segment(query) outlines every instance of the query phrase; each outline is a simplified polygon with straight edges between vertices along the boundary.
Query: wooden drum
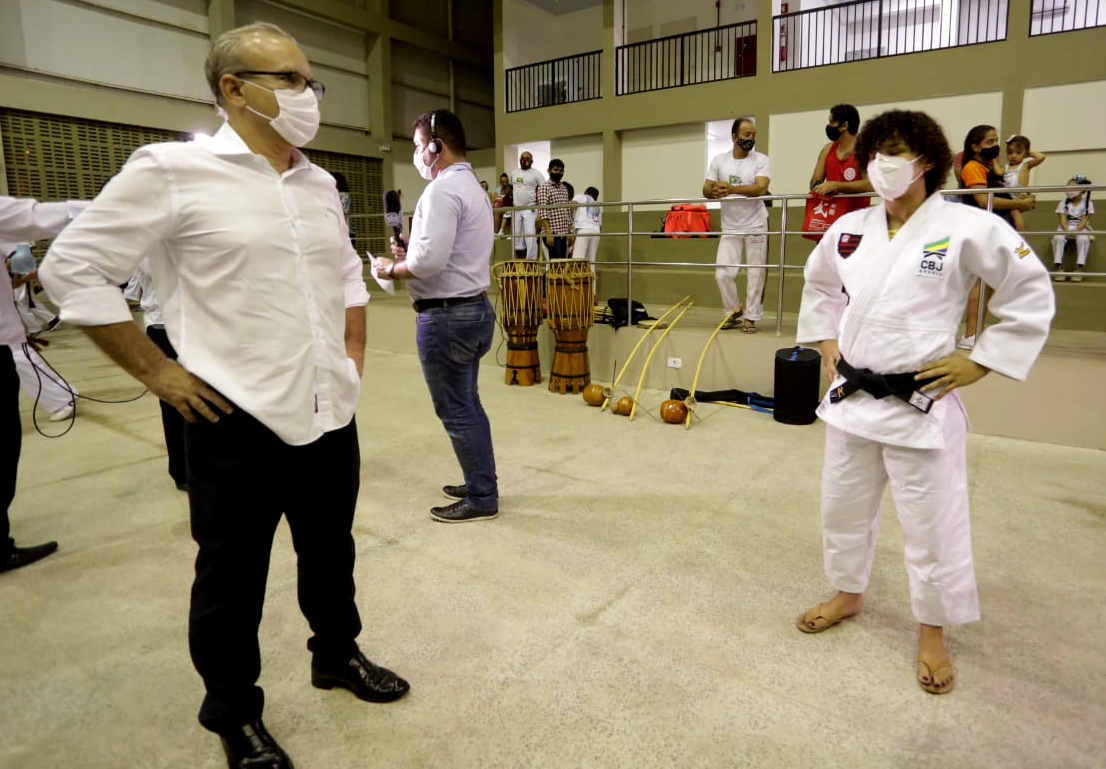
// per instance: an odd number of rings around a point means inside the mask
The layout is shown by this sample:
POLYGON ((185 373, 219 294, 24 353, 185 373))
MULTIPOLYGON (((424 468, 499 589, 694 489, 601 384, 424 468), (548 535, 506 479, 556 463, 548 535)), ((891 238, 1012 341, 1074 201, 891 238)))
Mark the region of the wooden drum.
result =
POLYGON ((542 380, 537 341, 537 332, 542 320, 543 275, 541 265, 527 261, 513 261, 495 265, 493 269, 499 290, 502 323, 508 338, 505 381, 507 385, 530 386, 542 380))
POLYGON ((594 294, 590 263, 585 260, 555 260, 550 263, 546 278, 546 293, 548 305, 548 324, 555 336, 555 350, 552 364, 549 389, 564 394, 570 391, 576 395, 590 383, 590 375, 587 342, 588 331, 593 321, 594 294))

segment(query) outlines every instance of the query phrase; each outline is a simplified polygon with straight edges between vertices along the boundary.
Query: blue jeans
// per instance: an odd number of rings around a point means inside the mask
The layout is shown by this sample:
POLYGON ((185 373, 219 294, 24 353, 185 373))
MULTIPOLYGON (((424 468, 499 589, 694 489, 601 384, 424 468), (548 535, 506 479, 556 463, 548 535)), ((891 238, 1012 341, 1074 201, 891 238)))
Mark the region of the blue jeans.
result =
POLYGON ((468 489, 467 499, 473 510, 490 511, 498 510, 498 491, 490 424, 478 395, 478 377, 480 358, 490 350, 495 324, 495 313, 487 297, 478 301, 431 309, 417 314, 417 347, 425 379, 436 411, 451 441, 468 489))

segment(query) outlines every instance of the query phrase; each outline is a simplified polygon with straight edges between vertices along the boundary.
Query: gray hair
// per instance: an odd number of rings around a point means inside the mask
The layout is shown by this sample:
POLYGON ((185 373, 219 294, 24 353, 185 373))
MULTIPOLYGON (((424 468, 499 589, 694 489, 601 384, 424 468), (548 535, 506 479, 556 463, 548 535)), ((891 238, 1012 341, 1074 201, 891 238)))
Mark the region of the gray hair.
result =
POLYGON ((257 22, 229 30, 220 35, 212 45, 205 63, 205 76, 217 103, 222 107, 223 101, 219 83, 223 75, 240 71, 244 66, 242 54, 248 37, 257 33, 271 33, 285 38, 295 43, 295 39, 281 28, 268 22, 257 22))

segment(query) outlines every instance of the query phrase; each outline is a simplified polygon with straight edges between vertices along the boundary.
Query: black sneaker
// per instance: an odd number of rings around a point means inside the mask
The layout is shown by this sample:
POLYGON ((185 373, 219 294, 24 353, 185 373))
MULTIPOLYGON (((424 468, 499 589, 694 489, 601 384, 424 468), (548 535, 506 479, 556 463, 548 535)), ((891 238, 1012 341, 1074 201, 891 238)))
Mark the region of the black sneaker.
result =
POLYGON ((498 510, 486 511, 479 511, 472 508, 467 497, 444 507, 432 507, 430 513, 434 520, 446 523, 459 523, 495 519, 498 515, 498 510))
POLYGON ((447 498, 458 499, 464 499, 467 495, 467 485, 463 484, 458 485, 446 485, 442 487, 442 492, 447 498))

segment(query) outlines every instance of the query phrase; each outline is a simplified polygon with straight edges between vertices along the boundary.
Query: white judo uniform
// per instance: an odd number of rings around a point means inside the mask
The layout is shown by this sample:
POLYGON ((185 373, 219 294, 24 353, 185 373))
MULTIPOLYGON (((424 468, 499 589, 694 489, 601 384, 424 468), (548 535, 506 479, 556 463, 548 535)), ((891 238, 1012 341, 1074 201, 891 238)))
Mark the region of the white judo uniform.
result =
MULTIPOLYGON (((977 363, 1013 379, 1024 380, 1044 344, 1055 307, 1048 271, 1017 233, 1002 220, 986 211, 946 201, 937 193, 924 202, 890 240, 883 204, 847 214, 832 225, 808 260, 796 341, 808 344, 837 338, 843 359, 854 367, 886 375, 914 371, 925 363, 954 353, 959 321, 970 290, 977 276, 995 289, 989 309, 999 320, 980 336, 970 357, 977 363)), ((836 590, 862 594, 867 586, 876 546, 883 491, 889 481, 903 532, 913 611, 919 622, 939 627, 978 620, 979 608, 971 550, 965 454, 967 416, 956 391, 935 403, 927 414, 894 396, 878 399, 861 390, 836 403, 824 398, 817 411, 827 427, 822 488, 823 549, 826 575, 836 590)), ((845 381, 841 376, 831 384, 831 391, 845 381)))

